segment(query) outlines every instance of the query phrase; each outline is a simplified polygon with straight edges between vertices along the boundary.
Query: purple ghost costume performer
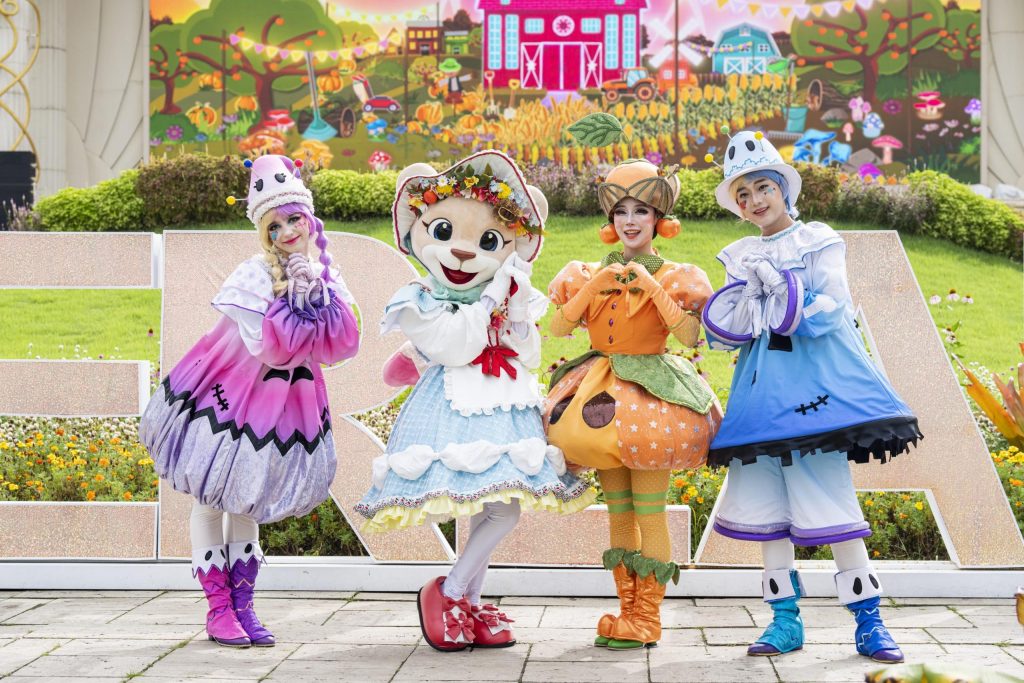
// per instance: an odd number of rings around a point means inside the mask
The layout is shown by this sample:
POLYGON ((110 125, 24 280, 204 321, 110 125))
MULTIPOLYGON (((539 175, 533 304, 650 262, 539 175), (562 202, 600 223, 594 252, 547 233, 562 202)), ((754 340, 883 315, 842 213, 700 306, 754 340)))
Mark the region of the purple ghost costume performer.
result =
POLYGON ((228 512, 250 516, 261 524, 307 513, 328 497, 336 466, 327 394, 321 367, 356 355, 360 335, 349 292, 335 270, 319 305, 289 301, 287 294, 275 298, 269 268, 260 254, 240 264, 211 303, 225 316, 173 368, 147 406, 140 425, 140 441, 149 449, 156 472, 177 490, 194 496, 200 503, 228 512))

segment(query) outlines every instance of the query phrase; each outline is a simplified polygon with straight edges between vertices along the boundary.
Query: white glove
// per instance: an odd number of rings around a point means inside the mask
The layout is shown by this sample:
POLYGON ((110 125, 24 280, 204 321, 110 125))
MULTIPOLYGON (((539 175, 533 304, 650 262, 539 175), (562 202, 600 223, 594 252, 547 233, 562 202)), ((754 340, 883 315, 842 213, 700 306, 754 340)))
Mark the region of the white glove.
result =
POLYGON ((512 252, 505 260, 494 275, 491 281, 483 290, 482 295, 488 297, 494 301, 497 305, 501 305, 509 294, 512 276, 512 272, 517 256, 516 252, 512 252))
POLYGON ((760 261, 755 267, 756 276, 764 283, 764 290, 767 295, 773 292, 778 292, 780 286, 785 287, 786 282, 785 277, 781 275, 775 267, 767 261, 760 261))
POLYGON ((513 269, 511 275, 517 286, 517 292, 510 298, 508 308, 508 320, 515 322, 529 322, 529 303, 533 290, 529 277, 529 274, 518 269, 513 269))
POLYGON ((308 282, 312 281, 315 277, 309 262, 307 258, 301 254, 296 253, 290 255, 286 264, 285 269, 286 276, 290 280, 296 279, 308 282))

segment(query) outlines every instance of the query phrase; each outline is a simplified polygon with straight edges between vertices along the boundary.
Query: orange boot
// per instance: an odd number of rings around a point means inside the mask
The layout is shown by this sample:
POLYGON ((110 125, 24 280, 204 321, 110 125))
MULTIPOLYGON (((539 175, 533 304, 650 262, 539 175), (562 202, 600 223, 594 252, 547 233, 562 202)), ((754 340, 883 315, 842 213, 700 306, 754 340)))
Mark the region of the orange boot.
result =
POLYGON ((678 581, 679 571, 674 562, 664 563, 648 558, 637 557, 633 564, 636 575, 636 597, 631 618, 620 618, 614 622, 611 633, 611 639, 607 645, 610 649, 622 650, 656 646, 661 636, 660 606, 664 598, 668 580, 678 581))
POLYGON ((633 617, 636 588, 636 575, 627 568, 624 564, 620 563, 612 569, 617 594, 620 600, 620 615, 605 614, 600 619, 597 629, 598 636, 595 638, 594 645, 598 647, 606 647, 611 639, 614 625, 618 619, 624 618, 629 619, 633 617))

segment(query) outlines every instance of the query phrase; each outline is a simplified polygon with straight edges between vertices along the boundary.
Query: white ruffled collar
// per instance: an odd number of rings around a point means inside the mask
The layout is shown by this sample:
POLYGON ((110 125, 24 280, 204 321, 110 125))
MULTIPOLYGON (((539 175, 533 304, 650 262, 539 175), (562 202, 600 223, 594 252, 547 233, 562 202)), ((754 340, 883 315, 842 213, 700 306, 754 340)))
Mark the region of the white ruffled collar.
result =
POLYGON ((767 237, 759 236, 748 236, 736 241, 725 248, 718 254, 718 260, 723 263, 728 273, 736 280, 746 280, 746 270, 741 264, 743 257, 750 253, 760 253, 765 255, 778 270, 803 267, 803 259, 807 254, 814 253, 834 244, 842 244, 842 239, 834 229, 824 223, 814 221, 807 223, 798 220, 795 224, 776 234, 767 237))

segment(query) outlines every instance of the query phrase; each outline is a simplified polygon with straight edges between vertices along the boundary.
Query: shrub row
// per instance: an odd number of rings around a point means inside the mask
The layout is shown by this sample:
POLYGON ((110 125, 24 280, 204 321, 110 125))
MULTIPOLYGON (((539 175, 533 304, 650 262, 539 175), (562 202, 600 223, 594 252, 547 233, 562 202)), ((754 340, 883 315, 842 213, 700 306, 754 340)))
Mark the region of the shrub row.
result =
MULTIPOLYGON (((249 172, 238 158, 183 155, 122 173, 119 177, 85 189, 67 188, 38 202, 28 226, 46 230, 91 231, 155 229, 177 226, 244 220, 244 204, 226 205, 227 195, 245 196, 249 172)), ((884 185, 843 178, 835 169, 809 164, 797 164, 804 185, 798 203, 803 219, 846 219, 945 239, 963 246, 1021 259, 1024 219, 1001 202, 982 198, 949 176, 929 170, 911 173, 903 185, 884 185)), ((314 197, 317 214, 324 219, 348 220, 389 216, 397 175, 394 171, 374 173, 327 169, 305 173, 314 197)), ((551 214, 600 216, 593 176, 550 165, 526 167, 523 174, 546 193, 551 214)), ((679 218, 708 220, 730 216, 715 202, 714 191, 721 177, 719 169, 691 170, 680 170, 681 192, 675 210, 679 218)))

